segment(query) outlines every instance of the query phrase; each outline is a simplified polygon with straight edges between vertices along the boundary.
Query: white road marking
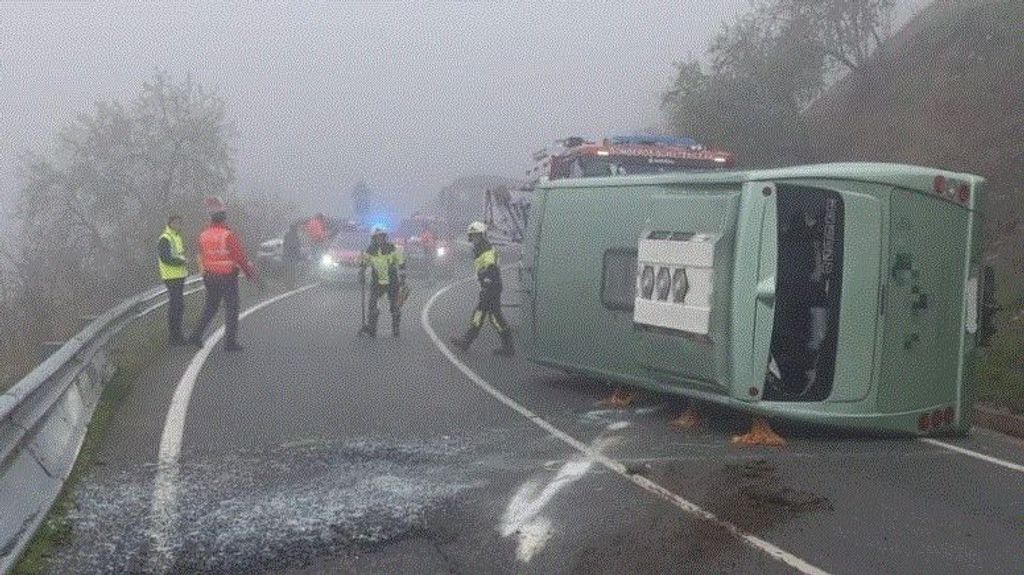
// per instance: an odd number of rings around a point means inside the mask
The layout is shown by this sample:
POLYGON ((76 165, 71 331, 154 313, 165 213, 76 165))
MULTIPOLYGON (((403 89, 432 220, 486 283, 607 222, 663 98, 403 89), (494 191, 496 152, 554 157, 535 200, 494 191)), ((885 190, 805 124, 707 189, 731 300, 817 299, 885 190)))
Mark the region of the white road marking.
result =
POLYGON ((530 481, 522 485, 510 501, 502 519, 500 532, 503 537, 518 536, 517 559, 524 563, 529 562, 535 554, 541 550, 554 533, 550 520, 540 514, 557 493, 582 478, 594 464, 593 460, 583 456, 568 462, 561 467, 553 479, 541 489, 537 482, 530 481))
MULTIPOLYGON (((554 535, 552 523, 548 518, 541 516, 542 511, 558 493, 583 477, 596 462, 584 454, 562 464, 550 482, 541 489, 538 483, 532 480, 524 483, 510 501, 503 517, 500 531, 503 537, 518 536, 517 558, 520 562, 527 563, 539 552, 554 535)), ((592 450, 600 452, 606 447, 621 441, 616 437, 600 437, 590 446, 592 450)), ((545 465, 545 469, 553 468, 545 465)))
POLYGON ((621 421, 610 424, 606 429, 610 431, 617 431, 625 429, 629 427, 630 423, 626 421, 621 421))
POLYGON ((974 458, 1018 472, 1024 472, 1024 465, 1019 464, 997 458, 941 441, 930 438, 918 438, 921 442, 974 458))
POLYGON ((517 560, 523 563, 528 563, 533 557, 538 552, 543 548, 553 535, 553 528, 550 520, 545 517, 538 517, 518 527, 516 531, 519 539, 519 544, 517 548, 517 560))
POLYGON ((421 322, 423 328, 444 356, 475 384, 498 401, 529 420, 548 433, 576 450, 584 456, 626 479, 648 492, 660 497, 685 512, 715 525, 740 540, 745 544, 802 573, 809 575, 823 575, 827 572, 757 536, 744 530, 685 499, 656 483, 638 474, 631 474, 623 464, 602 454, 564 432, 492 386, 459 359, 454 354, 434 331, 429 321, 429 313, 436 301, 454 286, 475 279, 470 277, 451 284, 437 291, 422 309, 421 322))
MULTIPOLYGON (((225 329, 222 325, 205 340, 203 348, 197 351, 177 385, 165 421, 160 444, 151 515, 151 533, 154 548, 151 557, 151 567, 156 571, 166 571, 173 561, 173 552, 169 543, 169 536, 175 529, 179 463, 185 421, 192 393, 202 367, 215 346, 224 337, 225 329)), ((310 284, 263 301, 243 311, 239 317, 240 321, 255 312, 284 299, 306 291, 320 284, 310 284)))

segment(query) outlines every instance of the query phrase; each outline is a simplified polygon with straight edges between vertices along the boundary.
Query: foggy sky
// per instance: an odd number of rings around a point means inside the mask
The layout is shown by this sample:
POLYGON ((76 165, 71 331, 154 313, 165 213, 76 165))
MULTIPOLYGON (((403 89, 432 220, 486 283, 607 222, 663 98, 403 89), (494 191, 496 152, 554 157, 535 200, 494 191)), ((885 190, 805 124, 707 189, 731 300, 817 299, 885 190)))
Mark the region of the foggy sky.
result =
POLYGON ((97 101, 132 98, 159 67, 179 80, 187 74, 218 91, 238 127, 238 187, 260 186, 293 195, 302 207, 338 213, 348 210, 348 189, 362 177, 375 189, 420 203, 456 177, 482 173, 518 177, 530 166, 529 154, 550 140, 575 134, 595 137, 658 125, 658 97, 673 79, 672 61, 702 54, 718 27, 747 9, 749 0, 678 1, 670 2, 507 4, 225 4, 221 3, 157 4, 0 4, 0 202, 6 204, 14 185, 15 155, 26 149, 46 152, 58 130, 97 101))

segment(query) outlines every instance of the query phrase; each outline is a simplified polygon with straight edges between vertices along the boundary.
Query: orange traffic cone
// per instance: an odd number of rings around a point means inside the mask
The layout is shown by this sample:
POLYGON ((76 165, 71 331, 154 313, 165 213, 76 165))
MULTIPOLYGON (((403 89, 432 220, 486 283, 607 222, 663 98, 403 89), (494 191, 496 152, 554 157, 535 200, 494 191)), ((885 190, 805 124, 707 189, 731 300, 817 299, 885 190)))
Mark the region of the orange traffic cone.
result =
POLYGON ((670 426, 681 429, 691 429, 697 426, 701 423, 701 417, 698 411, 694 407, 689 407, 676 418, 669 422, 670 426))
POLYGON ((751 430, 746 434, 732 437, 731 443, 754 446, 780 447, 785 446, 786 442, 781 436, 774 432, 765 418, 761 417, 753 417, 751 430))

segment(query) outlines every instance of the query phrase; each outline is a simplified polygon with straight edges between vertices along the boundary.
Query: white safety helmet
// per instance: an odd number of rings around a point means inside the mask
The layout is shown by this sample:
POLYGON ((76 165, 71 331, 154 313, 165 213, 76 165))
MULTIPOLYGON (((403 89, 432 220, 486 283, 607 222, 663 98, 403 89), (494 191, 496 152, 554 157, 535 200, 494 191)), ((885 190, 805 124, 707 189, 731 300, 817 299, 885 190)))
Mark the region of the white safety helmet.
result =
POLYGON ((483 222, 475 221, 468 226, 467 231, 467 235, 478 234, 487 234, 487 226, 483 222))

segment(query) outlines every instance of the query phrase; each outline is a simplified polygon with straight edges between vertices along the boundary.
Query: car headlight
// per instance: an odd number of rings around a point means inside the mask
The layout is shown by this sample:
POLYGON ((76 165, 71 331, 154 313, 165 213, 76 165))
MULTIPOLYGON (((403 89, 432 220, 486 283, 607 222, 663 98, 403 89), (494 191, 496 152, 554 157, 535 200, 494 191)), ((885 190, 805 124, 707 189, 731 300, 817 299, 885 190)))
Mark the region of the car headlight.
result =
POLYGON ((326 267, 333 267, 337 265, 337 263, 334 259, 330 254, 324 254, 321 258, 321 266, 326 267))
POLYGON ((446 247, 440 246, 436 248, 436 254, 438 257, 442 257, 446 255, 447 251, 446 247))

